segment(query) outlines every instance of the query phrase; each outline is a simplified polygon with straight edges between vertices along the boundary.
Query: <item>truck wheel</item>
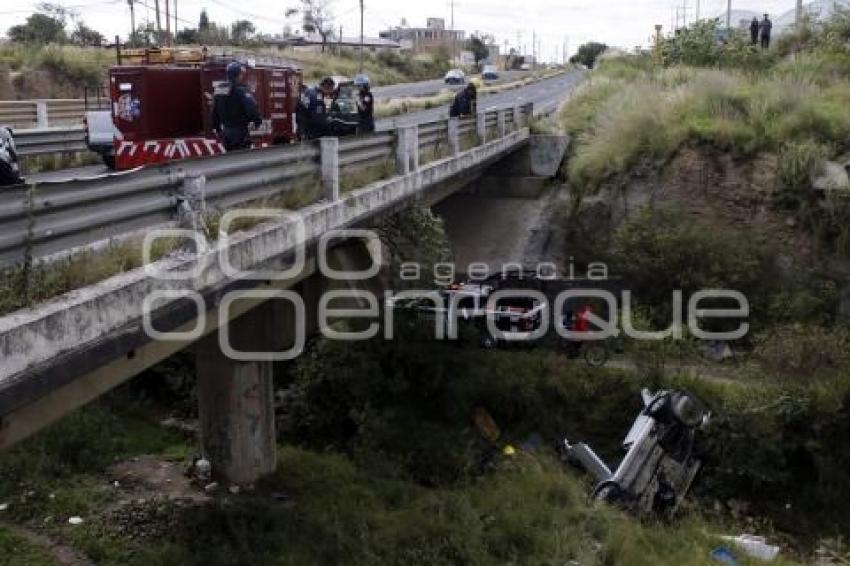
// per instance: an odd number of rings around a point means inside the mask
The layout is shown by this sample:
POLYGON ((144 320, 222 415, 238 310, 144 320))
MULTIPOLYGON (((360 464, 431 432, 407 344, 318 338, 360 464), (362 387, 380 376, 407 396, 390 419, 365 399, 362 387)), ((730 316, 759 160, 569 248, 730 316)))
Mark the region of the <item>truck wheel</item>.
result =
POLYGON ((485 333, 481 338, 481 347, 485 349, 494 349, 497 347, 497 343, 496 339, 492 337, 489 333, 485 333))
POLYGON ((112 154, 102 154, 102 159, 105 166, 111 170, 115 170, 115 156, 112 154))

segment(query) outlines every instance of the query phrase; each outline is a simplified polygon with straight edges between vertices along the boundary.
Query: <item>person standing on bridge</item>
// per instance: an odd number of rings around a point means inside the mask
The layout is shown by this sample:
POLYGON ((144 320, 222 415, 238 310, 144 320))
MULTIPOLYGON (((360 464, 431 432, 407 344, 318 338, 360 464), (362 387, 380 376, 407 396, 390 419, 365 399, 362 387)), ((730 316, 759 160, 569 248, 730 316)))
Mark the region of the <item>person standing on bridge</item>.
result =
POLYGON ((302 139, 307 140, 313 140, 330 134, 331 130, 325 98, 332 98, 335 91, 335 81, 329 77, 324 77, 318 86, 308 88, 302 93, 297 110, 297 120, 302 139))
POLYGON ((772 27, 772 22, 770 19, 768 14, 764 14, 764 18, 760 25, 760 29, 761 45, 762 49, 769 49, 771 41, 772 27))
POLYGON ((449 117, 455 117, 470 116, 475 114, 477 105, 477 88, 474 82, 470 82, 466 87, 457 93, 450 108, 449 117))
POLYGON ((244 84, 245 68, 241 63, 233 61, 226 68, 228 82, 225 88, 217 88, 213 100, 213 111, 212 118, 213 128, 222 140, 224 146, 227 151, 251 148, 249 125, 259 127, 263 122, 256 102, 248 87, 244 84))
POLYGON ((759 40, 760 28, 760 24, 757 16, 754 16, 750 25, 751 40, 751 44, 754 46, 758 44, 759 40))
POLYGON ((359 120, 358 133, 370 133, 375 131, 374 110, 374 98, 371 92, 369 77, 364 74, 358 74, 354 80, 354 84, 359 89, 356 102, 359 120))

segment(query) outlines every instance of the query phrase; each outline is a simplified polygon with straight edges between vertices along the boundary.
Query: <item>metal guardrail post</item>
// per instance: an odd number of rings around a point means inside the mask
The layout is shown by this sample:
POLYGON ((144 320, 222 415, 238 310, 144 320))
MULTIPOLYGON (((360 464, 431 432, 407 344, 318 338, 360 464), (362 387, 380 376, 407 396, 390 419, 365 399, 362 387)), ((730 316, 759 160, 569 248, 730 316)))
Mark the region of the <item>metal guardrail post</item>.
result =
POLYGON ((459 118, 455 117, 448 119, 448 123, 447 132, 449 152, 451 156, 457 155, 460 151, 459 128, 459 118))
POLYGON ((320 139, 320 152, 321 174, 324 198, 332 202, 336 201, 340 199, 339 146, 339 139, 335 137, 324 137, 320 139))
POLYGON ((48 104, 46 100, 39 100, 35 101, 36 111, 36 126, 39 128, 45 128, 49 126, 48 109, 48 104))
POLYGON ((486 132, 486 112, 478 112, 476 115, 476 129, 479 140, 481 144, 486 143, 486 132))
POLYGON ((521 107, 517 105, 513 107, 513 121, 515 130, 521 128, 521 120, 522 116, 521 107))
POLYGON ((499 135, 499 137, 504 137, 507 133, 506 118, 506 114, 507 110, 501 109, 497 111, 497 124, 499 135))
POLYGON ((408 174, 412 171, 418 170, 419 166, 419 150, 418 129, 418 125, 412 125, 399 128, 397 131, 397 140, 396 155, 397 171, 400 175, 404 175, 408 174))

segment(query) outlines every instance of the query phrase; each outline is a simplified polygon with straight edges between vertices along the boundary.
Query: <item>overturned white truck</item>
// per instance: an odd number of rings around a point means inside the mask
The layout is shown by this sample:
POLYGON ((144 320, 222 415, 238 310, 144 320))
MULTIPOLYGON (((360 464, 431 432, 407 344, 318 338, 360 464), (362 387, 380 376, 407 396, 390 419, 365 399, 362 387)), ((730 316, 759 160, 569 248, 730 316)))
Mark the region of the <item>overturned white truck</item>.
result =
POLYGON ((645 388, 641 393, 644 406, 622 444, 628 452, 613 472, 591 448, 583 443, 571 444, 566 438, 563 445, 565 458, 572 463, 579 465, 598 481, 592 493, 594 498, 620 506, 641 515, 673 513, 689 490, 701 465, 697 447, 697 433, 710 421, 710 412, 702 401, 684 391, 660 391, 654 394, 645 388))

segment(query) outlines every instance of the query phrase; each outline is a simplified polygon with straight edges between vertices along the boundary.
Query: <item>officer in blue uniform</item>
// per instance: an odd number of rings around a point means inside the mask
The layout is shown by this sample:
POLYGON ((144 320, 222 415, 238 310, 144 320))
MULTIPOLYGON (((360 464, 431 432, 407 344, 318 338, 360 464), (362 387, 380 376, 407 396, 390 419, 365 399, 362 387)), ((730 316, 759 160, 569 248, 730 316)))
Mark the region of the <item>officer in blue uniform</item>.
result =
POLYGON ((476 111, 477 99, 477 89, 474 83, 469 83, 466 87, 457 93, 450 108, 449 117, 457 117, 473 115, 476 111))
POLYGON ((359 89, 357 101, 357 106, 359 121, 358 133, 369 133, 375 131, 374 110, 374 98, 370 88, 370 81, 368 76, 364 74, 360 74, 355 77, 354 83, 359 89))
POLYGON ((317 87, 311 87, 304 90, 301 96, 297 111, 297 118, 300 131, 303 139, 308 140, 316 139, 331 134, 331 126, 325 99, 333 96, 335 83, 331 77, 325 77, 317 87))
POLYGON ((224 146, 227 151, 243 149, 249 149, 251 145, 249 130, 250 123, 257 127, 263 124, 257 104, 252 94, 244 82, 245 67, 239 62, 231 62, 226 69, 228 83, 226 87, 215 92, 214 97, 212 121, 214 129, 223 141, 224 146))

